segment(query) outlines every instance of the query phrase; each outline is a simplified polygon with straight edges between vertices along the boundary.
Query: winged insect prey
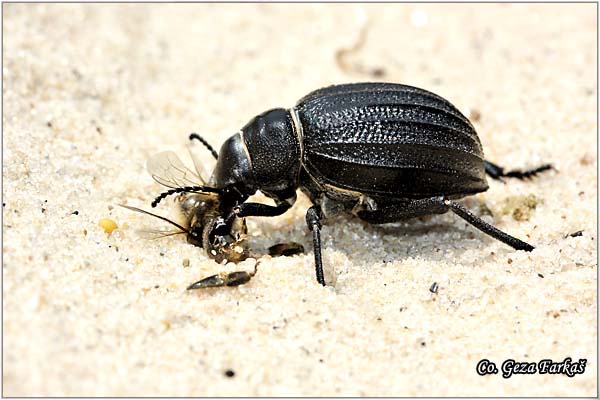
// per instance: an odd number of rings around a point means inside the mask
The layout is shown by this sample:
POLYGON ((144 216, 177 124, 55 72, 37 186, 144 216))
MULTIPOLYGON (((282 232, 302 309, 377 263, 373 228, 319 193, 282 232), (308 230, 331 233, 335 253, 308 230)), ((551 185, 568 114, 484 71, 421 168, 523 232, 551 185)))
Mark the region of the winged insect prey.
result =
POLYGON ((124 205, 120 205, 130 210, 150 215, 171 224, 177 230, 173 232, 160 232, 162 237, 178 234, 185 234, 188 242, 204 249, 207 255, 219 263, 225 261, 237 263, 248 258, 250 254, 247 244, 247 228, 245 219, 237 219, 234 224, 228 224, 226 230, 223 229, 225 216, 231 212, 231 207, 226 206, 222 201, 222 192, 207 185, 200 173, 188 169, 173 151, 165 151, 152 156, 147 163, 147 168, 150 174, 156 182, 171 189, 157 197, 152 204, 154 208, 162 199, 170 194, 178 194, 175 198, 179 215, 175 221, 160 215, 135 207, 124 205), (217 235, 216 227, 221 227, 217 235))

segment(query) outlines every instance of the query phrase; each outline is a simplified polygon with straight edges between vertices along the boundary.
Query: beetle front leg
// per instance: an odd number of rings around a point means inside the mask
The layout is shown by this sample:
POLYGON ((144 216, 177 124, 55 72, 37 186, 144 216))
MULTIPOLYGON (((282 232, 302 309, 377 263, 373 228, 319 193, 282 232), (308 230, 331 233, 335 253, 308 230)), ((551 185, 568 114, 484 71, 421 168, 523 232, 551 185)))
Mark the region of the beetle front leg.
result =
POLYGON ((219 235, 226 233, 236 217, 248 217, 252 216, 269 217, 279 216, 287 211, 294 203, 297 196, 293 196, 292 198, 277 202, 276 206, 273 206, 260 203, 243 203, 237 206, 233 207, 233 209, 226 218, 222 222, 215 226, 215 233, 219 235))
POLYGON ((315 260, 316 276, 318 283, 325 286, 321 253, 320 231, 321 227, 320 216, 321 213, 319 208, 314 205, 308 209, 306 215, 306 221, 309 229, 313 234, 313 248, 315 260))
POLYGON ((230 213, 237 217, 243 217, 256 216, 271 217, 278 216, 286 212, 290 208, 293 203, 289 203, 285 201, 280 203, 275 206, 272 206, 260 203, 243 203, 238 206, 234 207, 234 211, 230 213))
POLYGON ((243 203, 233 208, 233 210, 227 218, 228 221, 234 217, 241 217, 258 216, 271 217, 280 215, 286 212, 295 202, 297 198, 295 192, 289 197, 281 201, 279 197, 275 197, 276 206, 259 203, 243 203))
POLYGON ((512 170, 505 173, 504 168, 493 163, 488 161, 484 161, 485 172, 492 178, 498 180, 502 181, 501 177, 507 177, 516 178, 521 180, 533 177, 540 173, 554 168, 551 164, 545 164, 538 167, 527 170, 512 170))

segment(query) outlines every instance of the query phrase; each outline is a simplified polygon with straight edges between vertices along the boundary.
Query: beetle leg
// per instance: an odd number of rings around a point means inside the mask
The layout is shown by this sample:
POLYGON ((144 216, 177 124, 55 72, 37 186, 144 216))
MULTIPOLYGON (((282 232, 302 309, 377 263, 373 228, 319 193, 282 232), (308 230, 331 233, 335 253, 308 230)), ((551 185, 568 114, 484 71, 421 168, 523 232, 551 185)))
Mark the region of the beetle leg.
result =
POLYGON ((294 203, 296 199, 295 195, 292 197, 282 201, 276 201, 276 206, 273 206, 260 203, 243 203, 234 207, 227 217, 222 222, 215 226, 215 233, 219 235, 223 235, 236 217, 245 217, 254 216, 271 217, 278 216, 286 212, 294 203))
POLYGON ((320 209, 314 205, 308 209, 306 215, 306 221, 309 229, 313 234, 313 247, 315 259, 316 273, 316 277, 319 284, 325 286, 325 282, 324 278, 322 261, 321 254, 320 231, 321 227, 320 216, 320 209))
POLYGON ((275 206, 258 203, 243 203, 235 207, 223 221, 215 226, 215 233, 218 235, 222 235, 227 232, 228 228, 236 217, 260 216, 267 217, 271 217, 281 215, 291 207, 291 203, 283 202, 275 206))
POLYGON ((450 210, 478 229, 492 237, 518 250, 532 251, 535 247, 503 232, 479 218, 463 206, 457 203, 442 197, 434 197, 432 198, 411 200, 403 201, 386 205, 375 211, 362 210, 357 213, 358 217, 367 222, 375 224, 394 222, 430 214, 441 214, 450 210))
POLYGON ((492 237, 518 250, 532 251, 535 247, 514 237, 506 233, 487 223, 475 215, 463 206, 457 203, 447 199, 443 199, 442 201, 450 210, 473 226, 492 237))
POLYGON ((545 164, 538 167, 527 170, 513 170, 505 172, 503 167, 497 165, 488 161, 484 161, 485 172, 492 178, 497 180, 504 181, 500 178, 505 177, 517 178, 522 180, 532 177, 540 173, 554 168, 551 164, 545 164))
POLYGON ((434 197, 436 198, 414 199, 406 199, 393 202, 380 204, 376 210, 369 210, 365 205, 357 204, 352 211, 354 215, 358 216, 362 220, 372 224, 381 224, 401 221, 426 215, 437 214, 442 214, 448 211, 448 207, 442 203, 443 197, 434 197))
POLYGON ((287 211, 291 206, 292 204, 284 201, 280 203, 275 206, 272 206, 260 203, 243 203, 238 206, 234 209, 234 214, 239 217, 258 216, 271 217, 280 215, 287 211))

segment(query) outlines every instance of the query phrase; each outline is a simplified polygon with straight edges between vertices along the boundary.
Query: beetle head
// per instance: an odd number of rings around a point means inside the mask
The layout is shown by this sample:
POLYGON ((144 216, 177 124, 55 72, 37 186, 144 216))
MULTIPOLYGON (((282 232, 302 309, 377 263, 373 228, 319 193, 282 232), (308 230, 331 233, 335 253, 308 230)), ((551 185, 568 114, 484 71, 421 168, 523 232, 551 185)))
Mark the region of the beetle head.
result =
POLYGON ((211 184, 216 188, 224 190, 224 195, 221 197, 224 204, 232 206, 236 203, 242 202, 249 196, 255 193, 257 189, 248 152, 243 141, 241 132, 232 136, 224 142, 220 150, 216 165, 211 178, 211 184))

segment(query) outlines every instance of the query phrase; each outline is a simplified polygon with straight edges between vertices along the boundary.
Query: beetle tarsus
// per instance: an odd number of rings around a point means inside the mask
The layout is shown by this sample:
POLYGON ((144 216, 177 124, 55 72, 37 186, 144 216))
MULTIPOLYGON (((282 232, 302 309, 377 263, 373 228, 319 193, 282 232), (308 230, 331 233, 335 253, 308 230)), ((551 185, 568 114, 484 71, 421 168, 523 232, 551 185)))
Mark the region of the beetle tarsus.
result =
POLYGON ((325 286, 325 282, 324 277, 321 253, 320 231, 321 227, 320 217, 319 215, 320 213, 317 207, 313 205, 313 206, 308 209, 306 215, 306 221, 309 229, 313 234, 313 247, 315 259, 316 277, 319 284, 325 286))
POLYGON ((512 247, 517 250, 532 251, 535 247, 510 235, 485 222, 463 206, 450 200, 445 199, 443 202, 450 210, 473 226, 492 237, 512 247))
POLYGON ((515 178, 522 180, 531 178, 542 172, 547 171, 553 169, 553 164, 545 164, 538 167, 527 170, 512 170, 505 173, 504 168, 493 163, 488 161, 484 161, 485 172, 493 179, 495 179, 504 182, 503 177, 515 178))

